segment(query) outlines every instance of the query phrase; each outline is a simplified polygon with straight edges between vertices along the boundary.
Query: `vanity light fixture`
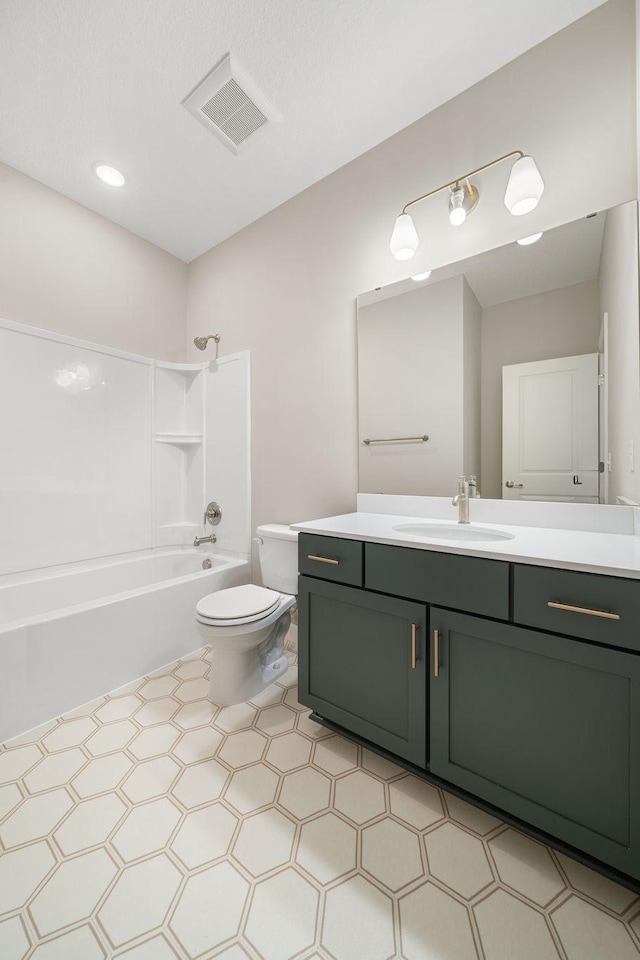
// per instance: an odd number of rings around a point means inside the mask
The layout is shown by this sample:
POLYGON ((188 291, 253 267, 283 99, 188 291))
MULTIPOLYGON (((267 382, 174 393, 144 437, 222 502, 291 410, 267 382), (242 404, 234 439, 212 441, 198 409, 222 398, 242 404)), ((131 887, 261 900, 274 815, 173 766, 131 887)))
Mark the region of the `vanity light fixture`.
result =
POLYGON ((404 212, 397 219, 394 228, 390 243, 390 249, 394 256, 398 260, 406 260, 412 258, 419 244, 419 238, 412 217, 404 212))
POLYGON ((476 187, 467 180, 461 185, 456 185, 455 189, 451 191, 449 203, 450 214, 449 215, 450 223, 455 226, 461 225, 466 219, 467 215, 475 209, 479 199, 479 194, 476 187))
POLYGON ((540 232, 518 240, 517 242, 519 245, 526 246, 532 244, 536 242, 543 236, 543 232, 540 232))
POLYGON ((476 186, 469 181, 471 177, 493 166, 513 157, 517 158, 511 170, 504 198, 505 205, 515 217, 531 212, 537 205, 544 190, 544 182, 532 157, 525 155, 521 150, 514 150, 458 178, 408 202, 396 220, 390 243, 390 249, 397 260, 409 260, 415 253, 419 244, 419 238, 411 215, 407 212, 410 207, 444 190, 449 190, 450 194, 449 200, 450 222, 455 226, 461 225, 478 204, 479 192, 476 186))
POLYGON ((427 270, 427 271, 411 276, 411 279, 416 282, 425 280, 429 278, 433 270, 427 270))
POLYGON ((526 215, 537 206, 544 190, 544 182, 532 157, 522 155, 512 167, 504 199, 505 205, 514 216, 526 215))
POLYGON ((93 167, 96 176, 104 183, 109 186, 116 187, 120 187, 124 185, 126 181, 124 174, 116 168, 109 164, 98 162, 93 167))

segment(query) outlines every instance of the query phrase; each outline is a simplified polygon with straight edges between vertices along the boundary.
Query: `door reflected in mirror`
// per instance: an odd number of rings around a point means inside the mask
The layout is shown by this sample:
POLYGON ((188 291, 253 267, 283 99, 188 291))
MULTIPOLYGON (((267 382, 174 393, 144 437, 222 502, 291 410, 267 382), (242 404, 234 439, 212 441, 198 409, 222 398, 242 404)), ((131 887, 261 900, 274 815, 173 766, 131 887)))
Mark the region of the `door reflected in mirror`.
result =
POLYGON ((598 353, 509 365, 502 367, 502 497, 509 499, 540 499, 564 501, 578 499, 589 502, 599 502, 598 395, 598 353))
POLYGON ((476 475, 479 493, 486 498, 613 503, 640 500, 633 453, 640 426, 640 350, 638 332, 638 203, 634 201, 545 232, 537 241, 524 245, 514 243, 436 270, 421 283, 408 279, 358 297, 359 412, 359 490, 368 493, 453 496, 459 475, 476 475))

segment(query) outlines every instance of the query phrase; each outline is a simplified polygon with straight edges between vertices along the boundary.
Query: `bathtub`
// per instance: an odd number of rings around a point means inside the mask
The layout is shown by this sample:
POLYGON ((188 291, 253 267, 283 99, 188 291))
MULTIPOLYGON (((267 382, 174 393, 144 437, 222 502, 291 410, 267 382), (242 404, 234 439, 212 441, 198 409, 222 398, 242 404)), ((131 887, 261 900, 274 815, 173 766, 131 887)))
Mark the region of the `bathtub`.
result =
POLYGON ((0 577, 0 742, 104 694, 198 648, 201 643, 195 624, 195 603, 207 593, 249 582, 249 561, 189 548, 166 548, 147 551, 31 573, 0 577), (205 557, 212 562, 210 570, 201 568, 205 557))

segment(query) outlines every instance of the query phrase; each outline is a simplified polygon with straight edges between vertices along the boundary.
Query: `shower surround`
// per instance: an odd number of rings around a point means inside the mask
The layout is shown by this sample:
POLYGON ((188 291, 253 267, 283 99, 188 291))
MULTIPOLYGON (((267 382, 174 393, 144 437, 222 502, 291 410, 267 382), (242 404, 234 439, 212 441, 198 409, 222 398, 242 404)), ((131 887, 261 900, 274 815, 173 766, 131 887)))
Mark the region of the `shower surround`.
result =
POLYGON ((195 602, 208 592, 249 581, 250 531, 250 363, 248 351, 200 364, 169 364, 7 321, 0 321, 0 447, 3 463, 0 486, 0 742, 186 653, 199 646, 192 620, 195 602), (204 508, 214 498, 223 508, 215 546, 193 550, 193 537, 203 533, 204 508), (202 570, 204 558, 212 559, 212 569, 202 570))

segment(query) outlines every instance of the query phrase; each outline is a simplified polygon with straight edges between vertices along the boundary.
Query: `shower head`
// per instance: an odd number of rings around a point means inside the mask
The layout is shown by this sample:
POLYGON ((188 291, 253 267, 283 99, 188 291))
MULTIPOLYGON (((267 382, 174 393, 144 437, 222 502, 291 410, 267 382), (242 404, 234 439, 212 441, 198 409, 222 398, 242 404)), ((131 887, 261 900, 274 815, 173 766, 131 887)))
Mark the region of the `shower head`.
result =
POLYGON ((208 341, 211 339, 213 339, 217 345, 220 340, 220 334, 213 334, 215 335, 210 335, 198 337, 194 338, 194 344, 198 349, 202 351, 206 349, 208 341))

